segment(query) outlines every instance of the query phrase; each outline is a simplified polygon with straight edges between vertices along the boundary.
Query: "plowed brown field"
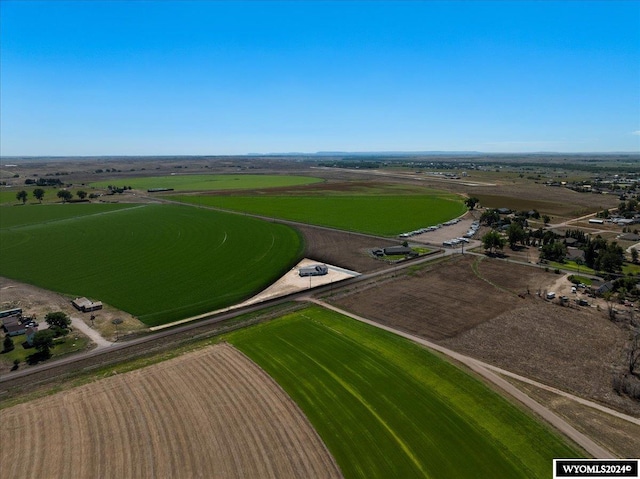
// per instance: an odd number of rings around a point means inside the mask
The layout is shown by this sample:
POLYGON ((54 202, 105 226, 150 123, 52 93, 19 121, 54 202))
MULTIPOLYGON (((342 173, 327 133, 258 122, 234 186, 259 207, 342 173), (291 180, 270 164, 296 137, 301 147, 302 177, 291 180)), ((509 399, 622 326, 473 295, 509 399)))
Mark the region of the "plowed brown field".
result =
POLYGON ((319 437, 297 406, 270 377, 241 353, 228 345, 217 345, 188 355, 0 411, 0 461, 4 477, 18 478, 51 477, 97 478, 104 477, 137 478, 149 477, 222 478, 340 478, 341 473, 319 437))

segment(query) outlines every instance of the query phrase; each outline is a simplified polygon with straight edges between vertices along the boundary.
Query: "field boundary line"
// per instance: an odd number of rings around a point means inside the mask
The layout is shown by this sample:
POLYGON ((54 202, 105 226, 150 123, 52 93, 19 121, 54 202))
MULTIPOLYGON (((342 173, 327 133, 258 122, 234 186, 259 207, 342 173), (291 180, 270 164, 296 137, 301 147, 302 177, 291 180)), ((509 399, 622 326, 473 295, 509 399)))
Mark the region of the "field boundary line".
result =
POLYGON ((506 380, 490 369, 487 364, 468 356, 461 354, 432 342, 408 333, 386 326, 344 310, 314 298, 307 298, 308 301, 374 327, 384 330, 441 353, 465 365, 523 404, 581 447, 589 454, 596 458, 615 458, 616 456, 586 435, 577 430, 562 418, 524 393, 506 380))
POLYGON ((474 262, 472 263, 471 268, 475 276, 479 279, 487 283, 497 289, 504 292, 518 296, 518 294, 508 289, 502 287, 494 283, 481 275, 478 268, 481 261, 484 260, 484 256, 478 256, 474 262))
POLYGON ((86 215, 72 217, 52 220, 22 225, 13 226, 5 228, 1 228, 0 230, 8 230, 12 231, 27 230, 31 228, 39 228, 40 226, 60 223, 71 222, 93 217, 106 215, 125 211, 129 211, 150 206, 147 204, 128 207, 86 215))

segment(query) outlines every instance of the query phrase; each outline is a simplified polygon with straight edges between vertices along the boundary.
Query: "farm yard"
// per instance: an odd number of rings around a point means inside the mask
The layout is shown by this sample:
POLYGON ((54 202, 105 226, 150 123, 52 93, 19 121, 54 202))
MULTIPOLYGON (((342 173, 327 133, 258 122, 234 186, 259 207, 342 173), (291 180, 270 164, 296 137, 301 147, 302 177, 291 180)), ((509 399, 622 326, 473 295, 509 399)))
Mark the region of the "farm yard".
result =
POLYGON ((267 374, 232 347, 221 344, 138 370, 105 379, 0 411, 0 440, 3 445, 0 455, 4 476, 13 478, 56 477, 95 478, 102 477, 171 478, 216 477, 246 479, 342 478, 340 470, 313 428, 297 406, 267 374))
POLYGON ((397 477, 549 477, 552 457, 579 457, 579 453, 531 417, 501 398, 481 383, 420 347, 403 339, 318 307, 310 307, 277 320, 232 333, 225 339, 244 352, 275 378, 305 412, 336 459, 346 478, 397 477), (535 443, 526 438, 536 437, 535 443))
POLYGON ((147 325, 157 325, 235 304, 267 286, 300 259, 302 251, 300 235, 289 227, 240 216, 175 205, 137 205, 80 204, 76 205, 29 206, 24 208, 3 208, 0 217, 0 252, 3 258, 0 275, 70 295, 93 297, 136 316, 147 325))

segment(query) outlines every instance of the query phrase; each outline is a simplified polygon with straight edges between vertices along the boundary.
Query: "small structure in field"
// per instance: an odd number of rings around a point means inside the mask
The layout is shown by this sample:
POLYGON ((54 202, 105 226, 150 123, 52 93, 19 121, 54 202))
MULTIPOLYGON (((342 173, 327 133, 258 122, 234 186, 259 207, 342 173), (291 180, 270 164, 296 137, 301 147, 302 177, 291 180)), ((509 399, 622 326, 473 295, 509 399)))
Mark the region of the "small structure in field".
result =
POLYGON ((328 274, 328 268, 326 264, 314 264, 316 265, 311 265, 299 268, 299 277, 318 276, 322 276, 328 274))
POLYGON ((411 252, 413 252, 411 248, 407 246, 391 246, 393 247, 388 247, 384 248, 384 254, 388 256, 397 255, 408 255, 413 253, 411 252))
POLYGON ((72 305, 77 309, 83 312, 87 312, 94 311, 102 309, 103 305, 100 301, 94 302, 84 297, 80 297, 82 298, 77 298, 72 301, 72 305))

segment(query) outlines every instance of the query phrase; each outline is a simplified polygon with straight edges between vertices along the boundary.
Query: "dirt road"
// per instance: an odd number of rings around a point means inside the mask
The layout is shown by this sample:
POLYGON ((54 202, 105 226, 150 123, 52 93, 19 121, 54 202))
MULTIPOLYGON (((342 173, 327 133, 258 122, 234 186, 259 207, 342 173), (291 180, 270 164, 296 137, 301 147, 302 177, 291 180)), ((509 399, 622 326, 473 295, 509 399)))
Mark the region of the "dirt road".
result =
MULTIPOLYGON (((615 458, 613 454, 576 429, 550 410, 535 401, 497 374, 503 370, 493 367, 475 359, 458 353, 421 338, 378 323, 340 309, 315 298, 308 298, 309 301, 375 327, 388 331, 446 355, 465 365, 488 380, 535 412, 584 449, 595 458, 615 458)), ((518 375, 511 375, 519 379, 518 375)), ((527 380, 527 377, 520 380, 527 380)))

